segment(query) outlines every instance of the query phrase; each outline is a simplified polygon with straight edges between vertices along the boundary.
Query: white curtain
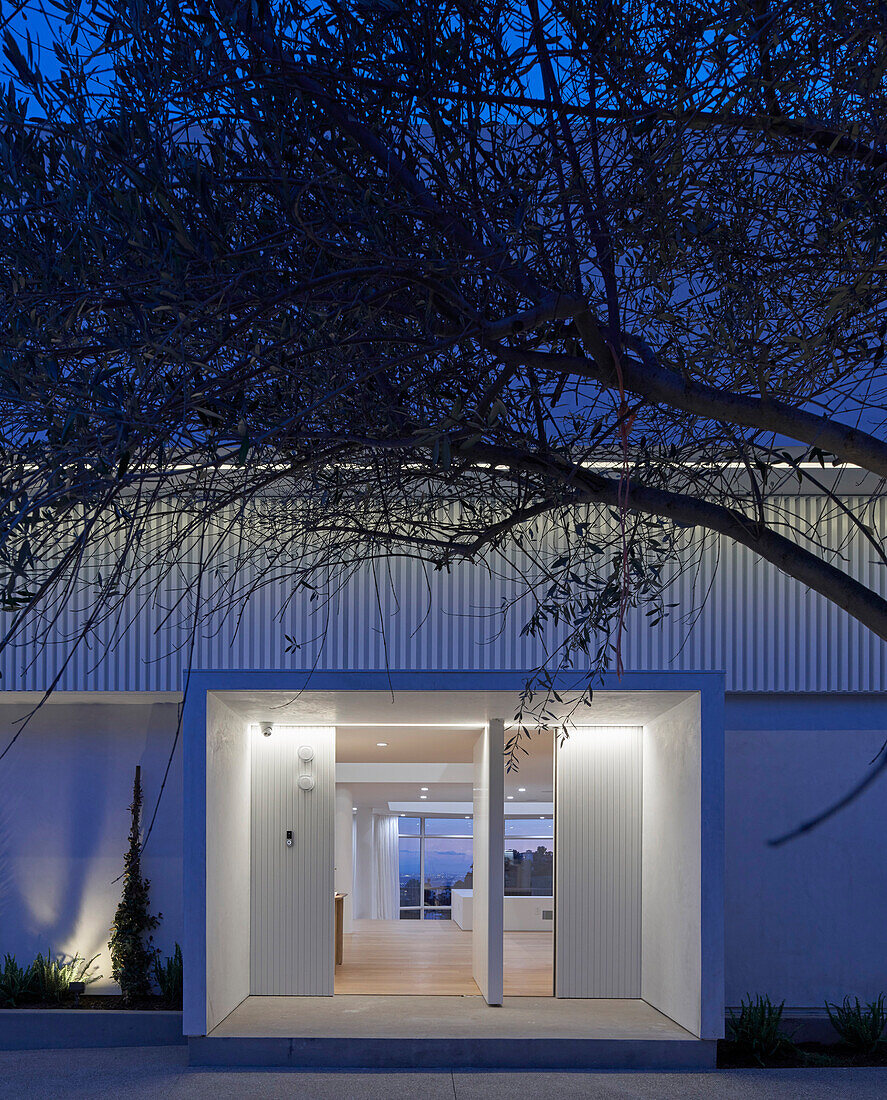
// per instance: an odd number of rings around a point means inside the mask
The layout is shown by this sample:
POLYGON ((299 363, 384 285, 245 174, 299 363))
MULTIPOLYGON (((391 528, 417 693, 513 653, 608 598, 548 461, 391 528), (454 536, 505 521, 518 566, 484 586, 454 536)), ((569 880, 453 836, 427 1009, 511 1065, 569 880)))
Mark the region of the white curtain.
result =
POLYGON ((391 920, 399 918, 399 882, 398 815, 375 815, 373 829, 373 861, 371 918, 376 919, 391 920))

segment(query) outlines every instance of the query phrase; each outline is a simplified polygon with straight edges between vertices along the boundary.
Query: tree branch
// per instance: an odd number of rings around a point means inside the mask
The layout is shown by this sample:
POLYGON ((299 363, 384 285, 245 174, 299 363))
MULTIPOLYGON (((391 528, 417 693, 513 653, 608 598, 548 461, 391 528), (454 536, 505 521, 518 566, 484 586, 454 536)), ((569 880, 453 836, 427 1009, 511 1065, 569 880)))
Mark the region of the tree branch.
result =
POLYGON ((470 450, 476 461, 505 467, 559 482, 570 489, 570 503, 597 503, 617 509, 626 504, 628 511, 658 517, 686 527, 699 527, 726 536, 775 566, 782 572, 817 592, 864 624, 882 639, 887 640, 887 601, 860 582, 791 540, 732 508, 679 493, 631 483, 625 504, 625 488, 616 480, 604 477, 559 457, 526 455, 509 448, 478 445, 470 450))
MULTIPOLYGON (((704 383, 691 381, 661 365, 655 352, 642 338, 622 333, 622 343, 640 357, 640 362, 627 355, 621 359, 623 389, 654 403, 663 404, 695 415, 736 425, 781 434, 834 455, 842 461, 856 465, 887 478, 887 443, 866 432, 794 406, 775 398, 764 398, 718 389, 704 383)), ((589 313, 575 315, 574 322, 594 358, 547 353, 497 345, 494 351, 505 364, 522 364, 543 370, 592 378, 609 389, 619 389, 619 381, 605 341, 609 331, 597 325, 589 313)))

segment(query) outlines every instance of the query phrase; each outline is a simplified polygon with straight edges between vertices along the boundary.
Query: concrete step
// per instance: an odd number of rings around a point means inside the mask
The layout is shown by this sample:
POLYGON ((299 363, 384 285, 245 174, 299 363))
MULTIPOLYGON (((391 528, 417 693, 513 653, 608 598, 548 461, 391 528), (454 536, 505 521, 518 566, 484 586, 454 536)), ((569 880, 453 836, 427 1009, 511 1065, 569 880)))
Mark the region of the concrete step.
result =
POLYGON ((311 1069, 499 1069, 697 1070, 714 1069, 716 1062, 716 1040, 687 1039, 549 1038, 470 1038, 272 1037, 208 1037, 189 1037, 189 1063, 194 1066, 285 1067, 311 1069))

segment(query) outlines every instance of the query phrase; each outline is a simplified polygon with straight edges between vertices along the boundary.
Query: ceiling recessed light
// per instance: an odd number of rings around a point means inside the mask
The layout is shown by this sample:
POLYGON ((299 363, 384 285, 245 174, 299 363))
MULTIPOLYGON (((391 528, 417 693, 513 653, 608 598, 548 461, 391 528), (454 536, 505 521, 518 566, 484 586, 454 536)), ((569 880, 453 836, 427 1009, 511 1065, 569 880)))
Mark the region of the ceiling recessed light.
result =
POLYGON ((386 742, 377 742, 376 745, 378 747, 388 747, 388 743, 386 742))
POLYGON ((465 815, 465 819, 468 820, 470 820, 470 815, 465 815))
POLYGON ((357 807, 352 807, 352 811, 355 812, 357 812, 357 807))
POLYGON ((540 815, 540 820, 545 820, 545 819, 544 815, 540 815))
POLYGON ((400 816, 403 817, 405 816, 405 813, 400 813, 400 816))
POLYGON ((518 790, 519 793, 523 793, 526 792, 526 788, 524 787, 519 787, 518 790))
POLYGON ((428 787, 424 786, 422 787, 420 787, 420 791, 426 792, 430 789, 428 787))
POLYGON ((513 800, 514 796, 512 795, 510 795, 506 797, 509 800, 513 800))
POLYGON ((424 800, 427 799, 427 795, 420 795, 420 799, 424 800))

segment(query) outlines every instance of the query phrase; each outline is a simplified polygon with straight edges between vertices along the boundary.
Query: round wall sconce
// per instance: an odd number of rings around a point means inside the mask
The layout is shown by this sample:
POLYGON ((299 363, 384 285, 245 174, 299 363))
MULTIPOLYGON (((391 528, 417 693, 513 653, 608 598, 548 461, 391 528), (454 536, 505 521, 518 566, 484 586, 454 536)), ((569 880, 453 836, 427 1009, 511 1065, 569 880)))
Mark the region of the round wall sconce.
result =
POLYGON ((314 748, 310 745, 300 745, 297 751, 299 759, 305 762, 313 760, 315 753, 314 748))
POLYGON ((315 786, 315 780, 312 776, 306 775, 300 775, 298 779, 298 786, 300 790, 307 791, 313 790, 315 786))

